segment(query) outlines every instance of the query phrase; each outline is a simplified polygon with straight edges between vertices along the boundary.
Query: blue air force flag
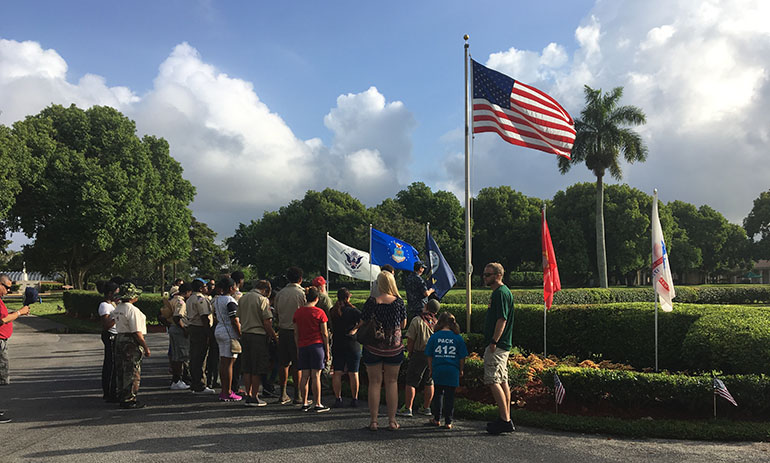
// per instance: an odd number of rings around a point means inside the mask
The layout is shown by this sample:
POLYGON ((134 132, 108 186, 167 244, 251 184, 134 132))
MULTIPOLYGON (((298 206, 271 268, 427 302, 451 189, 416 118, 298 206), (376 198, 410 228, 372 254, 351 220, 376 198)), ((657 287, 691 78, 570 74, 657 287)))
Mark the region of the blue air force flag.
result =
POLYGON ((436 295, 440 299, 453 287, 456 282, 456 278, 452 270, 446 261, 438 246, 428 230, 426 228, 426 242, 425 249, 429 256, 431 274, 430 279, 436 295))
POLYGON ((380 271, 378 266, 370 264, 369 254, 344 244, 327 235, 327 254, 328 270, 340 274, 367 281, 371 281, 376 278, 380 271))
POLYGON ((371 230, 371 253, 372 263, 382 266, 386 264, 390 264, 396 269, 406 270, 410 272, 414 270, 414 263, 418 261, 418 253, 414 247, 408 243, 386 234, 373 228, 371 230))

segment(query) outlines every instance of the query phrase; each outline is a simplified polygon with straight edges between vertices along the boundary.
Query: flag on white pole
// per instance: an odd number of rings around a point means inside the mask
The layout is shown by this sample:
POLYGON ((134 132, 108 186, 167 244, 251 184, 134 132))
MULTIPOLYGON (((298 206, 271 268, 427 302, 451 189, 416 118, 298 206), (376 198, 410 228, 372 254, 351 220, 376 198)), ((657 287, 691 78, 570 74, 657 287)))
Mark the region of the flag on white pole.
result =
POLYGON ((675 292, 668 255, 664 240, 658 212, 658 205, 657 190, 655 190, 652 211, 652 279, 654 290, 659 296, 661 308, 664 312, 669 312, 673 310, 673 303, 672 301, 675 296, 675 292))
POLYGON ((380 272, 379 266, 370 265, 369 254, 344 244, 327 235, 327 252, 328 270, 340 274, 367 281, 372 281, 380 272))

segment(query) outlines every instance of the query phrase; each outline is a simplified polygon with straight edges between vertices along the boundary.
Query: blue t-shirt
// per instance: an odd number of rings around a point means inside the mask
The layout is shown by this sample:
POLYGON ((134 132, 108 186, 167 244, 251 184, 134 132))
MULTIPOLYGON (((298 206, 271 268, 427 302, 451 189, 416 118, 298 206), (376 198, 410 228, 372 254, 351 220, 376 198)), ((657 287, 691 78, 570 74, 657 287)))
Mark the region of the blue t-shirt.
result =
POLYGON ((468 356, 467 347, 462 337, 449 330, 441 330, 434 333, 429 339, 426 346, 425 351, 426 356, 432 357, 432 376, 434 383, 438 385, 455 387, 459 386, 460 370, 460 360, 468 356))

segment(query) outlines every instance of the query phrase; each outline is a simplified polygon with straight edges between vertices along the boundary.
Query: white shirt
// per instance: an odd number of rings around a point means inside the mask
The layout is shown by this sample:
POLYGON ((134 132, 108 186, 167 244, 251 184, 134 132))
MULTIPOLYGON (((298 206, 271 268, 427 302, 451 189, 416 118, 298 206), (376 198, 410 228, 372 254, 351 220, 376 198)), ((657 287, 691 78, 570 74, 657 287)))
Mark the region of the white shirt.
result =
MULTIPOLYGON (((110 315, 110 318, 114 318, 111 315, 115 308, 113 304, 109 302, 103 301, 99 306, 98 311, 98 315, 101 317, 105 315, 110 315)), ((115 324, 107 331, 112 334, 117 334, 117 330, 115 324)))
POLYGON ((115 325, 118 333, 133 333, 140 332, 143 334, 147 334, 146 325, 146 317, 137 307, 130 303, 126 302, 121 302, 114 311, 112 315, 116 322, 115 325))

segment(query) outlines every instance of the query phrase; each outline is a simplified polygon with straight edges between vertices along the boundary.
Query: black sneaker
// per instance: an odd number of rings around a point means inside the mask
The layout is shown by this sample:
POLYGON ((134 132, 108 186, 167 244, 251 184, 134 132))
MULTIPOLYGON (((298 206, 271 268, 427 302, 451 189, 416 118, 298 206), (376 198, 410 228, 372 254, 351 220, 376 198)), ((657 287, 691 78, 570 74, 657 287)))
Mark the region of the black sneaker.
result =
POLYGON ((487 432, 494 435, 498 435, 504 433, 513 432, 515 429, 513 425, 512 421, 505 421, 500 420, 493 422, 489 423, 487 427, 487 432))
POLYGON ((131 401, 133 402, 121 402, 120 404, 120 408, 123 409, 141 409, 146 407, 146 405, 142 403, 139 403, 135 401, 131 401))
POLYGON ((312 406, 311 404, 305 404, 301 406, 301 411, 306 412, 310 410, 312 406))
POLYGON ((350 400, 350 406, 351 408, 355 408, 358 407, 358 399, 354 398, 350 400))
POLYGON ((312 409, 317 413, 321 413, 330 411, 330 408, 326 406, 322 405, 317 405, 312 409))
POLYGON ((336 398, 334 403, 332 406, 332 408, 342 408, 343 406, 343 400, 340 396, 340 398, 336 398))
POLYGON ((0 424, 9 423, 13 420, 4 414, 6 413, 5 412, 0 412, 0 424))

